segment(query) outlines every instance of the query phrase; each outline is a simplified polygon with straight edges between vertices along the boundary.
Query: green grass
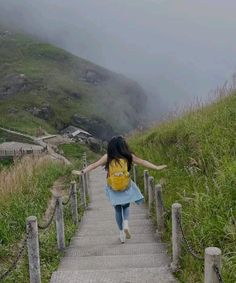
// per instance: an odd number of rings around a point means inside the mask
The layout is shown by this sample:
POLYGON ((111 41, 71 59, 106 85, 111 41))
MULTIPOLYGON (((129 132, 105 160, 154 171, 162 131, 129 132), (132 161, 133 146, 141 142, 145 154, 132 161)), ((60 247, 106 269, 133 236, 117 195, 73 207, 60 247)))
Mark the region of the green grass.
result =
POLYGON ((0 170, 4 168, 9 167, 13 164, 13 160, 10 158, 5 158, 7 159, 3 159, 1 160, 0 158, 0 170))
MULTIPOLYGON (((50 188, 55 180, 59 177, 66 174, 67 169, 63 166, 56 163, 50 163, 50 164, 33 175, 28 177, 27 183, 27 187, 21 188, 21 192, 13 192, 10 196, 5 199, 1 198, 0 203, 0 240, 1 238, 0 253, 1 262, 0 269, 0 274, 9 267, 18 250, 16 243, 21 240, 25 232, 25 222, 27 217, 34 214, 40 221, 47 207, 48 201, 51 196, 50 188)), ((44 278, 48 277, 51 270, 55 266, 59 259, 59 255, 53 249, 56 245, 53 239, 55 232, 52 228, 50 231, 47 239, 42 236, 41 247, 41 261, 45 262, 48 257, 51 261, 51 265, 42 265, 42 277, 44 278)), ((25 256, 18 266, 16 270, 2 282, 29 282, 28 277, 28 264, 25 256)), ((48 280, 43 280, 43 282, 48 282, 48 280)), ((21 186, 25 184, 22 182, 21 186)))
MULTIPOLYGON (((136 154, 158 164, 168 164, 168 169, 161 172, 150 172, 158 183, 161 178, 164 185, 164 202, 168 212, 166 218, 167 229, 164 239, 170 243, 171 235, 171 205, 175 202, 181 203, 183 207, 183 225, 187 237, 196 252, 203 255, 205 247, 214 246, 222 248, 223 258, 223 272, 224 283, 236 283, 236 189, 236 95, 234 94, 219 101, 207 107, 185 115, 178 119, 164 123, 144 133, 140 133, 132 137, 130 141, 131 146, 136 154)), ((194 259, 183 249, 181 260, 181 269, 176 276, 184 283, 198 283, 203 282, 203 263, 194 259)))
MULTIPOLYGON (((83 153, 86 152, 89 164, 98 156, 84 146, 77 144, 60 146, 65 150, 66 156, 71 158, 74 162, 73 166, 66 167, 57 163, 49 163, 49 165, 41 167, 20 184, 24 187, 18 192, 14 192, 4 200, 0 198, 0 263, 0 275, 8 268, 15 257, 19 248, 19 242, 25 233, 25 222, 27 217, 31 215, 35 215, 40 223, 42 223, 42 218, 47 208, 48 202, 51 197, 50 189, 55 180, 62 176, 65 176, 65 182, 68 188, 70 181, 75 178, 70 174, 72 167, 81 168, 81 158, 83 153)), ((55 222, 47 230, 39 231, 41 272, 42 283, 49 282, 52 274, 57 268, 63 253, 58 251, 57 246, 55 222)), ((3 281, 4 283, 17 282, 22 283, 29 282, 28 263, 27 255, 25 253, 23 257, 19 262, 16 269, 3 281)), ((70 240, 74 234, 77 227, 73 224, 69 204, 64 209, 65 232, 66 246, 68 246, 70 240)), ((79 212, 79 217, 83 215, 83 211, 80 207, 79 212)), ((78 191, 78 203, 80 203, 80 195, 78 191)))
POLYGON ((34 175, 32 179, 27 182, 27 186, 32 186, 32 189, 24 188, 21 193, 13 193, 9 199, 5 202, 1 202, 1 209, 0 236, 1 240, 4 245, 4 249, 1 249, 0 254, 3 257, 8 250, 9 245, 20 239, 21 239, 22 234, 25 230, 25 220, 28 216, 33 215, 40 217, 44 211, 51 193, 49 189, 52 185, 55 180, 65 172, 63 167, 57 164, 53 164, 42 170, 34 175), (11 233, 14 229, 15 233, 11 233))
POLYGON ((0 129, 0 144, 4 142, 8 142, 13 141, 25 143, 32 143, 32 144, 34 143, 32 139, 26 137, 11 133, 9 133, 5 131, 0 129))
POLYGON ((98 159, 100 156, 99 154, 95 153, 88 148, 87 146, 79 143, 72 143, 70 144, 63 144, 58 146, 60 150, 62 150, 64 153, 65 157, 69 159, 74 165, 74 166, 79 167, 82 165, 81 161, 84 153, 86 153, 87 158, 88 162, 92 162, 98 159))
MULTIPOLYGON (((56 271, 61 258, 65 253, 58 251, 57 246, 55 220, 48 230, 40 230, 39 233, 40 255, 41 280, 42 283, 49 283, 50 279, 53 272, 56 271)), ((28 260, 27 255, 24 254, 24 256, 20 263, 18 264, 17 269, 12 272, 3 282, 6 283, 17 282, 22 283, 29 282, 29 274, 28 269, 29 271, 28 260)), ((73 237, 77 227, 73 224, 69 204, 64 209, 64 214, 65 236, 66 246, 68 246, 71 238, 73 237)), ((83 210, 79 210, 79 218, 81 218, 83 214, 83 210)), ((78 204, 80 200, 80 195, 78 193, 78 204)))

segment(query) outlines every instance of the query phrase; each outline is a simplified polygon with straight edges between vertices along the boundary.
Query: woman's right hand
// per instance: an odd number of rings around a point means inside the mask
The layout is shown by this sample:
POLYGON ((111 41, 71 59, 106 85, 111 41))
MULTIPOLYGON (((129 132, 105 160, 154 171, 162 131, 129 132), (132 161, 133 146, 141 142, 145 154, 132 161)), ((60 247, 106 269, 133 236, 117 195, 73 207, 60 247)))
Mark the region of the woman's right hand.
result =
POLYGON ((166 166, 168 165, 158 165, 160 166, 156 166, 156 170, 162 170, 168 167, 166 166))

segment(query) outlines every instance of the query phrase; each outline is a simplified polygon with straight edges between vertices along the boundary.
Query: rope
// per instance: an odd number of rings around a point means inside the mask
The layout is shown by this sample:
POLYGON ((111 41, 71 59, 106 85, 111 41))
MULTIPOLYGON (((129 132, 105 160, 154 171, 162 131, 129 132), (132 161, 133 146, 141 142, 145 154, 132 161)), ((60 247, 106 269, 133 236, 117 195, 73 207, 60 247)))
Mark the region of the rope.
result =
POLYGON ((73 195, 73 191, 71 190, 67 201, 66 202, 62 202, 62 203, 65 207, 69 202, 71 198, 73 195))
POLYGON ((181 232, 182 236, 188 252, 195 258, 199 260, 204 260, 204 257, 197 255, 197 254, 190 245, 189 242, 186 237, 184 233, 184 232, 180 218, 179 214, 177 215, 177 219, 181 232))
POLYGON ((0 281, 1 281, 5 278, 15 269, 16 269, 18 262, 20 259, 25 249, 27 242, 27 234, 26 234, 23 240, 22 246, 21 247, 15 259, 12 263, 10 267, 9 267, 7 271, 6 271, 1 275, 0 276, 0 281))
POLYGON ((51 224, 53 220, 56 210, 56 208, 58 204, 58 200, 56 199, 55 205, 53 211, 53 212, 48 222, 49 223, 47 223, 44 225, 42 225, 38 224, 38 228, 42 230, 47 229, 51 224))
POLYGON ((219 281, 219 283, 224 283, 219 269, 217 265, 215 264, 214 263, 213 268, 216 273, 217 277, 219 281))
MULTIPOLYGON (((204 257, 202 257, 196 254, 196 253, 190 245, 186 237, 185 236, 184 232, 180 218, 179 214, 177 215, 177 219, 181 232, 182 236, 188 251, 193 257, 199 260, 204 260, 204 257)), ((224 283, 224 282, 221 275, 220 271, 217 265, 215 264, 214 263, 213 268, 216 274, 219 281, 219 283, 224 283)))

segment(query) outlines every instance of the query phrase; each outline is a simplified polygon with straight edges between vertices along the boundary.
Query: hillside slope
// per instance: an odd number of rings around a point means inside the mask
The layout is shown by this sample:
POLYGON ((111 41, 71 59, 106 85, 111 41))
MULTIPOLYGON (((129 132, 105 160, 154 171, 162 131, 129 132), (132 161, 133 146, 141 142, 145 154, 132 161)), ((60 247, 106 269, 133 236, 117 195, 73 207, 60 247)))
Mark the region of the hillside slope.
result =
POLYGON ((79 126, 99 137, 106 139, 116 132, 126 132, 139 126, 143 118, 143 112, 146 102, 146 97, 141 87, 135 82, 120 75, 107 70, 83 59, 79 58, 49 44, 44 43, 25 35, 9 32, 0 28, 0 124, 7 127, 12 127, 33 134, 39 126, 53 133, 69 124, 79 126))
MULTIPOLYGON (((203 255, 205 247, 216 246, 222 249, 223 257, 223 274, 224 282, 231 283, 236 283, 236 165, 236 94, 232 94, 204 108, 188 114, 176 120, 166 122, 144 133, 140 133, 131 138, 130 143, 135 153, 158 164, 168 164, 168 169, 163 173, 150 172, 157 180, 161 178, 164 185, 164 202, 167 209, 167 231, 165 235, 166 240, 170 242, 171 234, 171 221, 170 212, 172 203, 177 202, 181 203, 183 207, 183 224, 186 235, 194 249, 197 253, 203 255)), ((182 267, 178 275, 182 282, 194 283, 203 282, 203 262, 193 259, 183 248, 183 256, 181 262, 182 267)))

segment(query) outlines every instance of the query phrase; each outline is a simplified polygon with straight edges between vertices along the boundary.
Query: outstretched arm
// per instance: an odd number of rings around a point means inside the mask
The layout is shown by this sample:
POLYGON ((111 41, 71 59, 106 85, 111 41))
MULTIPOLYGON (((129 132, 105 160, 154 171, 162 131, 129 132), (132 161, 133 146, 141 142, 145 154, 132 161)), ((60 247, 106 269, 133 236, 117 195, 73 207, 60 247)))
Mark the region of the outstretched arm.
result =
POLYGON ((133 161, 134 163, 140 165, 144 166, 145 167, 150 169, 161 170, 167 167, 166 165, 160 165, 158 166, 148 161, 142 159, 138 157, 133 154, 132 153, 133 161))
POLYGON ((82 170, 83 172, 75 170, 72 171, 72 174, 81 175, 82 173, 86 173, 91 171, 97 168, 97 167, 105 165, 107 161, 107 154, 106 154, 103 156, 97 161, 91 164, 82 170))

